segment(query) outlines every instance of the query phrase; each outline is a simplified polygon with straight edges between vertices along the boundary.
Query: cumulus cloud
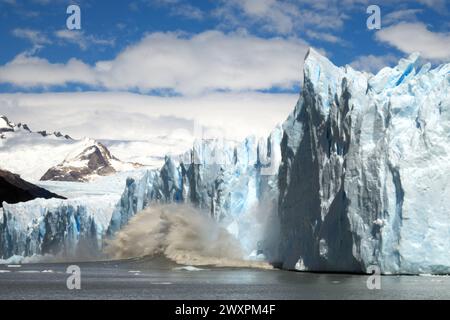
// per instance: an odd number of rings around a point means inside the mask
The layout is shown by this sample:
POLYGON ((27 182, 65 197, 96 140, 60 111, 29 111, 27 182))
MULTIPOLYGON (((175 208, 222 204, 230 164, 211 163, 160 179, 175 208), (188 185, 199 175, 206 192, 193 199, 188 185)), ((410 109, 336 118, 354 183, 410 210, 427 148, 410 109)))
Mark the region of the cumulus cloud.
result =
POLYGON ((110 88, 137 88, 142 91, 153 89, 173 89, 178 92, 189 94, 218 89, 225 90, 248 90, 269 89, 273 87, 290 88, 298 83, 300 71, 300 63, 307 50, 307 44, 303 41, 295 38, 289 39, 274 38, 266 39, 239 33, 226 34, 216 31, 208 31, 192 36, 184 36, 178 33, 156 33, 148 35, 139 43, 129 47, 112 61, 97 62, 96 69, 101 83, 110 88))
POLYGON ((399 24, 382 29, 376 33, 376 38, 377 40, 388 44, 405 53, 420 52, 424 58, 435 60, 445 60, 450 58, 450 33, 433 32, 427 29, 426 25, 422 23, 401 23, 399 24))
POLYGON ((299 84, 303 58, 307 51, 309 44, 297 38, 261 38, 243 33, 225 33, 217 31, 207 31, 194 35, 188 35, 173 32, 148 34, 139 42, 126 48, 114 60, 98 61, 93 67, 73 58, 64 64, 56 64, 44 59, 22 54, 0 68, 0 82, 9 83, 22 87, 39 86, 59 86, 71 83, 79 83, 92 86, 99 86, 113 90, 131 90, 136 89, 142 92, 149 92, 153 90, 171 90, 178 93, 189 94, 219 90, 241 91, 246 90, 264 90, 276 87, 290 89, 299 84))
POLYGON ((7 83, 22 87, 31 87, 39 85, 45 87, 56 85, 63 85, 70 82, 87 83, 95 83, 95 74, 89 66, 77 59, 71 59, 66 63, 50 63, 48 60, 29 55, 28 53, 24 53, 18 55, 10 62, 0 67, 0 82, 7 83))

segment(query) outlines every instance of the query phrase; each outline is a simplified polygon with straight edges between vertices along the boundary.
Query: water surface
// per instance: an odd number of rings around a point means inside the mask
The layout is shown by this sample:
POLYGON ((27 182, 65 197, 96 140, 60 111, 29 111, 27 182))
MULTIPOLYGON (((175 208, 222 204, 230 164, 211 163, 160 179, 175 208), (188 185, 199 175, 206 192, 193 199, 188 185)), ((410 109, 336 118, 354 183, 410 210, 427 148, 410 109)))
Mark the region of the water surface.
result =
POLYGON ((381 280, 381 290, 368 290, 366 284, 368 276, 358 275, 302 273, 288 271, 236 268, 216 268, 212 267, 184 268, 161 258, 161 259, 145 259, 111 262, 86 262, 77 264, 81 269, 81 290, 68 290, 66 284, 67 277, 66 268, 71 264, 37 264, 17 266, 0 265, 0 299, 170 299, 181 300, 204 299, 273 299, 277 300, 296 299, 450 299, 450 277, 418 276, 384 276, 381 280))

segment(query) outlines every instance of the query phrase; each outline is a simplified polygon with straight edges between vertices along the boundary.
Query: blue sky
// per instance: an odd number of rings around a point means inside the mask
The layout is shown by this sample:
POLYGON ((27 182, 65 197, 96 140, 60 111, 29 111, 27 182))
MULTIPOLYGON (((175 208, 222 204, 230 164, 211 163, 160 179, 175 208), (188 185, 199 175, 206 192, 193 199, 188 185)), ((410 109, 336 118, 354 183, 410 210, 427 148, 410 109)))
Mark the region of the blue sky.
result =
MULTIPOLYGON (((285 118, 295 102, 301 85, 302 60, 309 46, 314 47, 338 65, 350 64, 361 70, 375 72, 385 65, 394 65, 398 59, 418 50, 424 59, 436 64, 450 61, 450 5, 446 0, 391 1, 341 0, 217 0, 213 1, 157 0, 114 1, 90 0, 69 1, 61 0, 0 0, 0 112, 40 126, 43 120, 54 127, 76 136, 92 134, 101 137, 114 135, 110 128, 117 126, 121 111, 130 125, 144 116, 150 124, 164 116, 171 131, 170 117, 193 120, 199 114, 202 122, 209 123, 217 111, 227 119, 235 114, 226 114, 230 109, 242 110, 244 121, 255 118, 254 112, 265 113, 274 120, 260 120, 249 128, 238 130, 243 135, 250 133, 261 134, 270 127, 285 118), (78 31, 66 29, 66 9, 69 4, 80 5, 82 29, 78 31), (368 30, 366 9, 371 3, 381 7, 381 30, 368 30), (104 119, 98 131, 93 131, 90 124, 95 114, 105 114, 106 109, 116 113, 114 119, 104 119), (127 96, 131 102, 139 99, 138 107, 127 113, 127 96), (215 99, 221 100, 205 110, 197 107, 215 99), (60 118, 69 114, 72 122, 64 122, 60 118), (74 97, 79 99, 79 105, 73 106, 74 97), (124 101, 125 106, 117 105, 117 100, 124 101)), ((120 134, 117 138, 135 138, 143 136, 143 131, 130 134, 120 134)))

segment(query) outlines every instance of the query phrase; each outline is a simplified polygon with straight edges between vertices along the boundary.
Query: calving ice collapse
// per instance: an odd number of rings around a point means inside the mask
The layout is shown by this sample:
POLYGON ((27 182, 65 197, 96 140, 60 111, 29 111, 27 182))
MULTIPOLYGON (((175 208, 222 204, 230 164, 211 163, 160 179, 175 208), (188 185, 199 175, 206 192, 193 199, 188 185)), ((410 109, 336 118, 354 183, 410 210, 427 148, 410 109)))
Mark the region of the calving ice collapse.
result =
POLYGON ((44 254, 66 248, 74 250, 87 241, 101 252, 106 238, 111 238, 126 226, 131 218, 146 207, 170 203, 186 203, 196 207, 226 228, 238 240, 246 256, 256 256, 289 269, 321 271, 366 272, 371 265, 378 265, 383 273, 430 274, 450 273, 450 210, 447 200, 450 196, 449 176, 450 168, 450 96, 450 63, 436 67, 422 63, 417 53, 401 60, 396 67, 383 69, 376 75, 356 71, 349 66, 337 67, 311 48, 305 59, 303 87, 298 103, 286 121, 275 129, 267 139, 248 138, 241 142, 196 141, 191 150, 178 157, 167 157, 161 169, 148 171, 143 177, 128 179, 121 197, 79 200, 75 207, 70 200, 37 200, 16 205, 5 205, 0 223, 0 256, 4 259, 17 255, 44 254), (217 152, 224 161, 217 164, 217 152))

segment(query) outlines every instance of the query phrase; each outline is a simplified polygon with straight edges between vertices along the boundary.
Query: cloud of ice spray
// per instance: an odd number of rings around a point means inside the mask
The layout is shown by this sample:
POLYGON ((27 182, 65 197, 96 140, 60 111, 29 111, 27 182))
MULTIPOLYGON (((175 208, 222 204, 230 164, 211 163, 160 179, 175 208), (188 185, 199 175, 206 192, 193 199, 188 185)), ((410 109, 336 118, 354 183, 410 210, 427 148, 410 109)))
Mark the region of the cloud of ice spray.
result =
POLYGON ((280 230, 279 221, 276 209, 276 198, 267 196, 250 208, 240 216, 231 221, 227 228, 239 241, 243 250, 245 255, 255 256, 258 251, 262 251, 265 261, 272 263, 276 263, 279 259, 278 255, 279 235, 280 230))
POLYGON ((211 265, 233 267, 251 267, 272 268, 268 263, 244 260, 244 253, 238 240, 234 237, 222 226, 207 215, 188 205, 172 205, 164 205, 152 206, 139 213, 131 219, 126 227, 116 233, 115 238, 107 242, 105 251, 112 259, 121 259, 150 256, 163 255, 179 264, 194 265, 211 265))

